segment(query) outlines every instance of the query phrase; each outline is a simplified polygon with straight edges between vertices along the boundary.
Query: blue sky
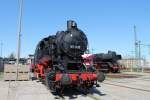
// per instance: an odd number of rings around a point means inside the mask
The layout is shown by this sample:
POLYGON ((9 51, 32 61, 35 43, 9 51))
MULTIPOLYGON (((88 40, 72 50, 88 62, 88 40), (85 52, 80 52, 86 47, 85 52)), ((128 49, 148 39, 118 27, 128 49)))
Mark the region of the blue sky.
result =
MULTIPOLYGON (((24 0, 23 7, 23 27, 21 41, 21 57, 26 57, 30 54, 34 53, 37 44, 39 40, 45 37, 56 33, 57 31, 66 30, 66 21, 70 19, 75 20, 77 23, 79 28, 84 31, 87 35, 89 42, 90 48, 94 48, 94 53, 102 52, 106 52, 109 50, 113 50, 125 56, 134 54, 130 51, 134 51, 134 42, 133 25, 137 25, 137 33, 138 37, 142 42, 144 44, 150 44, 150 0, 24 0)), ((3 56, 8 56, 12 52, 16 53, 17 35, 18 27, 19 5, 19 0, 0 0, 0 39, 3 43, 3 56)), ((142 46, 142 55, 146 57, 150 57, 149 53, 148 48, 142 46)))

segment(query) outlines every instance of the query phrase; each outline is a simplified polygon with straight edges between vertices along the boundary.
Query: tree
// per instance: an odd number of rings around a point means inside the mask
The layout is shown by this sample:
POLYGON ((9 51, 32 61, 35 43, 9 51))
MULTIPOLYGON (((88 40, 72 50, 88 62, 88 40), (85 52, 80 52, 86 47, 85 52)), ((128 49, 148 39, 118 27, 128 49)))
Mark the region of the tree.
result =
POLYGON ((15 59, 15 55, 16 54, 12 53, 8 56, 8 58, 13 59, 15 59))

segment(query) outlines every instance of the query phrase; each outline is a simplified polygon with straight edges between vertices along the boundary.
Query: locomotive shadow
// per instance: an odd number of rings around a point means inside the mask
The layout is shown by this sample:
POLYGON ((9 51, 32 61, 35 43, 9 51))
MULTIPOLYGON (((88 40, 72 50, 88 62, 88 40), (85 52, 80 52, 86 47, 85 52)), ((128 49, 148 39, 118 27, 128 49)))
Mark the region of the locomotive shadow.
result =
POLYGON ((63 94, 59 95, 55 93, 51 93, 55 96, 55 99, 65 98, 65 97, 69 99, 76 99, 80 96, 82 96, 87 97, 85 96, 96 94, 100 96, 104 96, 107 95, 103 93, 94 87, 90 89, 90 91, 89 89, 87 93, 83 93, 83 92, 74 88, 73 89, 71 88, 72 89, 66 88, 63 92, 63 94))

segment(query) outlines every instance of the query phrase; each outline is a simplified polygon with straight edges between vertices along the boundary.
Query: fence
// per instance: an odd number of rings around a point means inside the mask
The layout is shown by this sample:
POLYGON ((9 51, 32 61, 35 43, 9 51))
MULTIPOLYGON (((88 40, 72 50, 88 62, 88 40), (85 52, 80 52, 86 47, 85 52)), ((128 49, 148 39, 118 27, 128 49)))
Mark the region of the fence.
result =
POLYGON ((4 67, 4 80, 8 81, 12 81, 15 80, 13 81, 18 80, 29 80, 29 66, 25 65, 19 65, 18 69, 16 65, 9 64, 5 64, 4 67))

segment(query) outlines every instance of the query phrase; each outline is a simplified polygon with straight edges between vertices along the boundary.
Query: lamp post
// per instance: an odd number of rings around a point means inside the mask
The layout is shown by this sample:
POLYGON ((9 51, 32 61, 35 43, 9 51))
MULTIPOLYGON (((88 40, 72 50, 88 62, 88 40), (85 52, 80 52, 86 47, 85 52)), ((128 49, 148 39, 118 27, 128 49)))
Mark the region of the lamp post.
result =
POLYGON ((16 61, 17 65, 17 68, 19 64, 20 54, 20 50, 21 42, 20 44, 21 40, 21 36, 22 26, 22 12, 23 0, 20 0, 20 9, 19 22, 19 27, 17 37, 17 63, 16 61))

